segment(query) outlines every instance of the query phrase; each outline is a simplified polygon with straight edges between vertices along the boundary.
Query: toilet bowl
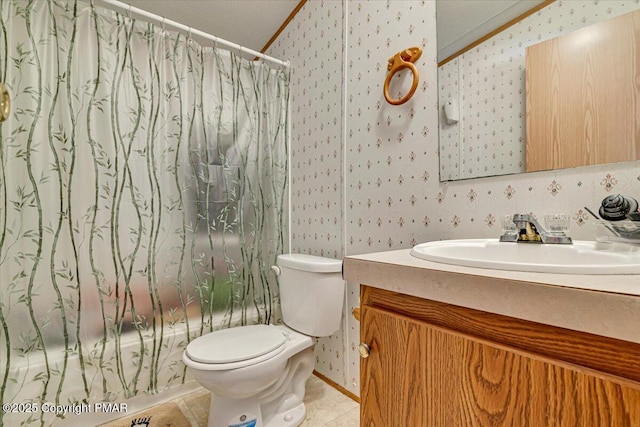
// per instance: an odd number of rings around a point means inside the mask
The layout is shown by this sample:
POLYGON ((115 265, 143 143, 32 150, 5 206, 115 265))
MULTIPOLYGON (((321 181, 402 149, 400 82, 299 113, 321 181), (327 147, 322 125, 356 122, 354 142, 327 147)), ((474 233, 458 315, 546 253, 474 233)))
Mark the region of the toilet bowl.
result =
POLYGON ((344 282, 341 277, 341 261, 314 256, 293 254, 278 256, 278 266, 273 269, 279 276, 280 291, 284 325, 250 325, 216 331, 197 338, 188 345, 183 354, 183 361, 198 382, 213 393, 209 414, 209 427, 296 427, 304 421, 306 412, 303 401, 306 381, 313 372, 315 361, 313 348, 316 336, 330 335, 339 328, 344 297, 344 282))

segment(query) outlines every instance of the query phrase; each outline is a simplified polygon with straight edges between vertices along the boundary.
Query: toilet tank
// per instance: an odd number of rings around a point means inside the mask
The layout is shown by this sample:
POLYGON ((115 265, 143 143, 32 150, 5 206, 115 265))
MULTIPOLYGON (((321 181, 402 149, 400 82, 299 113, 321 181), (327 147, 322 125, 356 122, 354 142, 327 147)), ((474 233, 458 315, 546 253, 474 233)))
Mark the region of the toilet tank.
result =
POLYGON ((289 327, 306 335, 318 337, 331 335, 339 329, 342 317, 343 302, 345 298, 345 283, 342 277, 342 260, 302 254, 278 255, 277 262, 279 269, 279 287, 283 322, 289 327))

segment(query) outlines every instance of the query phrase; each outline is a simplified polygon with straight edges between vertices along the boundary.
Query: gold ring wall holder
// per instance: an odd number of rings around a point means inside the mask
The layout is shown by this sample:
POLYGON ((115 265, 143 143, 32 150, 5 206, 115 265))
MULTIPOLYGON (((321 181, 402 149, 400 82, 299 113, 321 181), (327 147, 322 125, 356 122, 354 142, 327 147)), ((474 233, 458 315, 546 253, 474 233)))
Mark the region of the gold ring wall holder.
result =
POLYGON ((413 63, 419 59, 422 53, 422 49, 419 47, 412 47, 397 53, 388 60, 388 73, 384 83, 384 96, 388 103, 394 105, 401 105, 408 101, 414 94, 417 88, 419 80, 419 74, 413 63), (413 81, 410 89, 401 99, 392 99, 389 93, 389 85, 393 76, 399 71, 405 69, 409 69, 413 75, 413 81))
POLYGON ((9 118, 10 112, 10 96, 8 91, 5 85, 0 83, 0 122, 2 122, 9 118))

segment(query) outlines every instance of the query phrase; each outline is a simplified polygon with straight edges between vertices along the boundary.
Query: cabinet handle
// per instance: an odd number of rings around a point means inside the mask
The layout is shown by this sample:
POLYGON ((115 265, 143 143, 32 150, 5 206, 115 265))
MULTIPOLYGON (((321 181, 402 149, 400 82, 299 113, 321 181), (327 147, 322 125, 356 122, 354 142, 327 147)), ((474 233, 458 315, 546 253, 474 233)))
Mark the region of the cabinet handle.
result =
POLYGON ((358 321, 360 321, 360 309, 359 307, 355 307, 352 311, 352 314, 354 318, 358 321))
POLYGON ((358 347, 359 352, 361 357, 364 358, 368 358, 370 353, 370 347, 365 343, 360 343, 358 347))

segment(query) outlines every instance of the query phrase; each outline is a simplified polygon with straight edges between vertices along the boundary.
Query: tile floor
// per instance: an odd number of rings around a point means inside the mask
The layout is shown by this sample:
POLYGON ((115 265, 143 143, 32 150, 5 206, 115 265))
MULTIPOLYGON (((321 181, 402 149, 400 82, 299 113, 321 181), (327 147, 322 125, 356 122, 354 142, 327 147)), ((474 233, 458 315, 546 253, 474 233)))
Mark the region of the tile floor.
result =
MULTIPOLYGON (((337 427, 359 427, 359 404, 327 384, 312 374, 306 385, 305 403, 307 411, 307 415, 302 427, 322 427, 326 426, 337 427)), ((177 404, 181 412, 176 418, 175 423, 163 418, 164 425, 183 426, 188 422, 193 427, 207 427, 208 412, 210 401, 210 393, 202 388, 160 406, 177 404)), ((104 427, 118 427, 131 425, 131 419, 136 419, 136 414, 132 414, 125 419, 120 419, 104 425, 104 427)), ((144 412, 158 414, 157 407, 144 412)))

